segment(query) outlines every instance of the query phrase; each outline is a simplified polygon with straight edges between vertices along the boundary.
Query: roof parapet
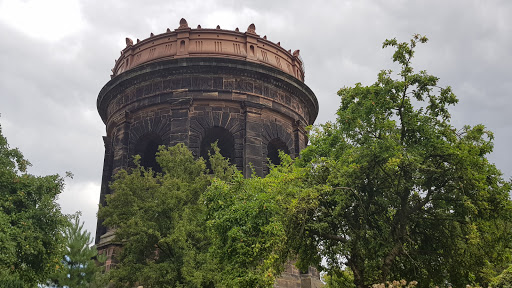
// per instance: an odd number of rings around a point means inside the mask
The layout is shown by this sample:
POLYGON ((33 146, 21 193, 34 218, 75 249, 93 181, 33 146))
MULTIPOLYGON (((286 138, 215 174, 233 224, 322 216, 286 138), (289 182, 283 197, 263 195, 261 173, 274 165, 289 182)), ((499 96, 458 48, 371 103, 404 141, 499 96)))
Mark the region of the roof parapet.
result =
POLYGON ((143 40, 137 39, 135 45, 132 39, 126 37, 126 47, 121 51, 121 55, 114 65, 112 77, 145 63, 177 58, 192 57, 214 57, 233 58, 262 64, 273 67, 291 75, 304 82, 304 70, 303 63, 299 55, 299 50, 292 51, 283 49, 280 42, 274 43, 268 40, 266 36, 260 37, 256 32, 256 27, 253 23, 249 25, 246 32, 242 33, 237 27, 234 31, 221 29, 219 24, 215 29, 202 28, 199 24, 196 29, 191 29, 183 17, 179 22, 179 27, 172 32, 168 27, 165 33, 156 35, 151 32, 150 37, 143 40))

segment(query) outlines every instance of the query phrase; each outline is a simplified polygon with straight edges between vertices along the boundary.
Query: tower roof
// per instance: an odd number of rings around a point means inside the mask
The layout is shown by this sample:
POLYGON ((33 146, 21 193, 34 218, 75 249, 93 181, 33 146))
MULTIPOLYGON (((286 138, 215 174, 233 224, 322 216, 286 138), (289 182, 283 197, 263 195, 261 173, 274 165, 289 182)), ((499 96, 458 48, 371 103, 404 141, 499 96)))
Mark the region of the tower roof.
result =
POLYGON ((143 64, 176 58, 207 57, 230 58, 248 61, 273 67, 291 75, 304 83, 304 70, 303 63, 299 55, 299 49, 292 52, 280 46, 280 42, 276 43, 267 40, 266 36, 260 37, 256 32, 255 24, 250 24, 245 32, 240 32, 238 28, 234 30, 223 30, 217 25, 216 29, 202 28, 200 24, 194 29, 190 28, 186 20, 182 18, 179 23, 179 27, 173 31, 168 28, 166 32, 156 35, 151 33, 149 37, 143 40, 137 39, 135 44, 131 38, 126 38, 126 47, 121 51, 121 55, 116 61, 111 76, 114 77, 126 71, 143 64))

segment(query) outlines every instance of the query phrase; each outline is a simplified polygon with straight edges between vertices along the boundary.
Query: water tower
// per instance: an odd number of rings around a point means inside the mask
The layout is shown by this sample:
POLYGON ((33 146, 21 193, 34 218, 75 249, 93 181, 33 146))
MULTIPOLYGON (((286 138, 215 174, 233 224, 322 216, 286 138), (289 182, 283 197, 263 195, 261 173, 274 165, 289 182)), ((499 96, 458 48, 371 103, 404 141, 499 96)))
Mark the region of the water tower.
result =
MULTIPOLYGON (((108 186, 113 174, 121 169, 130 167, 134 155, 141 155, 141 164, 158 169, 155 158, 158 145, 172 145, 183 142, 197 156, 206 157, 211 143, 217 141, 222 154, 238 167, 246 177, 254 172, 261 177, 268 172, 268 159, 275 164, 279 162, 278 151, 281 150, 296 158, 307 143, 306 126, 313 124, 318 112, 318 102, 313 92, 304 82, 304 67, 298 50, 291 51, 258 35, 253 23, 246 31, 217 29, 190 28, 186 20, 181 18, 178 28, 158 35, 151 33, 150 37, 141 41, 126 38, 126 45, 112 70, 111 80, 100 91, 97 101, 97 108, 106 127, 104 164, 100 200, 100 204, 104 204, 105 196, 110 193, 108 186)), ((114 251, 113 233, 98 222, 96 241, 97 248, 110 257, 114 251)), ((298 274, 290 270, 290 275, 298 274)), ((109 258, 107 268, 111 264, 109 258)))

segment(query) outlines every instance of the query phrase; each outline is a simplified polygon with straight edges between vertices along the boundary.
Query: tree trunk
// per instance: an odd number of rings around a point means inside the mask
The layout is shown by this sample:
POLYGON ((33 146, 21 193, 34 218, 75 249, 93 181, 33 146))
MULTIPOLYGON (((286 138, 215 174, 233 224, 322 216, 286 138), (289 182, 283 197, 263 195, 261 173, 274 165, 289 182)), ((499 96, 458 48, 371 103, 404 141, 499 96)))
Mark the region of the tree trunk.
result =
POLYGON ((353 252, 351 258, 347 261, 347 265, 350 267, 353 273, 354 277, 354 283, 356 287, 357 288, 368 288, 365 286, 364 269, 364 264, 361 265, 359 257, 357 252, 353 252))
POLYGON ((351 267, 351 269, 354 275, 354 283, 356 287, 357 288, 367 288, 364 283, 364 278, 362 275, 362 271, 355 267, 351 267))

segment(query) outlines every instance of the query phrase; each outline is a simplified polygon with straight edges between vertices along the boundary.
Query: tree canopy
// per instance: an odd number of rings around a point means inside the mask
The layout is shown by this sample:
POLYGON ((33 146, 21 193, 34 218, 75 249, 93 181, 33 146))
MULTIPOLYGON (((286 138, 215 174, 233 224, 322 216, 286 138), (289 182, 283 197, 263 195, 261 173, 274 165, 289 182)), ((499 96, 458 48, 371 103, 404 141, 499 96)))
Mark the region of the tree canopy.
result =
POLYGON ((254 177, 247 179, 226 159, 221 156, 217 147, 213 147, 214 154, 209 157, 212 171, 208 173, 203 158, 195 159, 191 152, 183 145, 166 148, 162 146, 157 154, 157 161, 162 168, 162 173, 156 173, 151 169, 143 168, 136 159, 136 167, 130 171, 120 171, 112 185, 113 194, 107 198, 107 205, 101 208, 99 216, 105 219, 106 226, 116 227, 116 241, 123 242, 123 248, 117 258, 118 262, 110 276, 115 287, 142 285, 146 287, 272 287, 276 279, 281 273, 288 258, 294 235, 298 236, 287 217, 288 211, 296 206, 296 196, 317 187, 305 187, 305 170, 294 165, 289 157, 283 156, 282 165, 275 167, 266 178, 254 177))
POLYGON ((110 272, 114 287, 123 287, 138 284, 147 287, 213 287, 217 268, 208 257, 210 238, 206 232, 205 207, 200 201, 200 197, 210 183, 210 177, 206 173, 204 160, 195 159, 191 152, 182 145, 166 148, 162 147, 156 156, 163 173, 157 173, 140 165, 138 157, 136 163, 136 167, 130 171, 122 171, 117 174, 111 187, 114 193, 107 197, 107 205, 100 209, 99 216, 105 219, 105 225, 116 228, 116 239, 123 242, 123 249, 119 256, 117 267, 110 272))
POLYGON ((69 222, 62 232, 65 239, 65 249, 58 269, 50 278, 49 285, 52 287, 69 287, 73 288, 98 287, 104 287, 107 285, 95 286, 104 278, 101 274, 102 270, 101 266, 97 265, 96 261, 101 265, 104 260, 98 253, 95 247, 90 245, 94 242, 89 231, 83 230, 84 223, 80 221, 80 213, 78 212, 69 216, 69 222))
MULTIPOLYGON (((295 165, 289 156, 281 152, 281 164, 277 166, 271 165, 270 173, 264 179, 254 175, 250 178, 245 178, 238 172, 229 177, 215 178, 203 196, 207 209, 208 228, 212 238, 212 256, 222 264, 223 269, 220 273, 222 277, 221 287, 272 287, 277 277, 283 272, 285 263, 289 260, 296 260, 297 251, 310 249, 312 243, 302 237, 305 216, 301 213, 311 205, 303 195, 318 194, 322 186, 313 186, 308 182, 306 170, 295 165)), ((295 263, 303 271, 307 271, 309 263, 316 263, 321 259, 315 255, 312 259, 295 263)))
POLYGON ((60 231, 65 225, 66 219, 60 211, 60 207, 56 202, 56 198, 62 191, 64 182, 62 178, 57 175, 41 176, 35 176, 27 173, 26 169, 30 164, 23 156, 19 150, 10 148, 5 137, 2 135, 0 126, 0 282, 7 287, 35 287, 39 283, 44 283, 60 264, 60 259, 63 248, 63 237, 60 231))
POLYGON ((381 70, 374 85, 366 86, 359 84, 338 90, 342 101, 335 122, 325 124, 313 131, 310 145, 302 154, 301 164, 311 169, 311 178, 318 183, 330 187, 324 193, 312 196, 318 205, 312 208, 306 229, 318 248, 315 253, 324 257, 332 270, 347 266, 352 270, 355 286, 362 287, 395 279, 417 280, 421 287, 450 283, 457 287, 475 283, 484 285, 510 260, 512 204, 509 199, 510 183, 504 180, 501 173, 486 157, 492 150, 493 134, 482 125, 457 129, 450 124, 449 107, 458 101, 450 87, 438 87, 438 78, 423 71, 416 72, 411 65, 416 45, 427 42, 426 36, 414 35, 410 42, 399 42, 395 39, 385 41, 382 47, 394 47, 393 61, 401 67, 395 79, 392 70, 381 70))

